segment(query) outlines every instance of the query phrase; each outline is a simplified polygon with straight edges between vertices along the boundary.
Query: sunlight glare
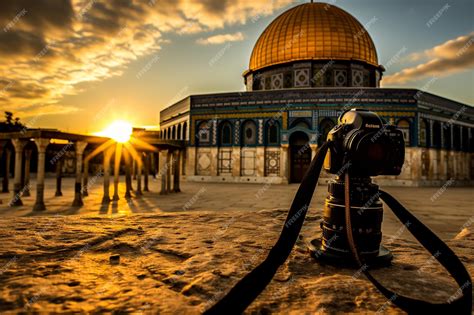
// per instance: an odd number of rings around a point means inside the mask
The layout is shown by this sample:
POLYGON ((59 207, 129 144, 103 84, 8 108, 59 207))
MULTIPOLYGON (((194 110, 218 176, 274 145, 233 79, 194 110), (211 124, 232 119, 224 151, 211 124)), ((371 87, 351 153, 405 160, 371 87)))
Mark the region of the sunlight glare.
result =
POLYGON ((128 122, 120 120, 119 121, 115 121, 109 125, 106 129, 99 133, 99 135, 111 138, 120 143, 124 143, 129 141, 132 134, 133 129, 132 125, 128 122))

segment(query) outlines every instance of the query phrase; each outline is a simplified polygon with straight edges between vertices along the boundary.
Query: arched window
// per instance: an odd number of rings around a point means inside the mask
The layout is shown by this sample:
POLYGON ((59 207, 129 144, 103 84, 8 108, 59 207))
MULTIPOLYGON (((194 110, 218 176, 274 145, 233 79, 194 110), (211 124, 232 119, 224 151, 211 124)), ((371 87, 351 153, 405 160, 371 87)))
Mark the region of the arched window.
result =
POLYGON ((181 125, 180 123, 177 127, 177 139, 180 140, 182 139, 181 129, 181 125))
POLYGON ((232 145, 232 128, 231 124, 227 121, 224 122, 220 124, 219 133, 219 145, 223 146, 227 146, 232 145))
POLYGON ((431 146, 438 149, 441 148, 441 132, 442 132, 440 123, 434 120, 432 130, 433 128, 433 142, 431 146))
POLYGON ((402 119, 398 121, 397 125, 398 129, 399 129, 402 131, 405 143, 405 146, 410 146, 410 122, 404 119, 402 119))
POLYGON ((267 144, 270 145, 278 145, 279 143, 279 124, 276 122, 275 122, 272 121, 267 124, 266 132, 266 136, 267 144))
POLYGON ((319 141, 318 141, 320 144, 325 141, 329 132, 335 125, 335 124, 331 119, 327 118, 326 118, 322 120, 319 125, 319 133, 320 131, 319 141))
POLYGON ((203 121, 198 125, 197 132, 197 138, 200 144, 209 144, 211 138, 210 133, 211 128, 210 127, 210 123, 207 121, 203 121))
POLYGON ((243 124, 242 131, 242 144, 245 145, 256 145, 257 143, 257 137, 256 130, 257 132, 256 124, 252 121, 248 121, 243 124))
POLYGON ((187 123, 186 121, 183 125, 183 140, 187 140, 187 123))
POLYGON ((429 146, 428 145, 428 132, 427 127, 428 125, 424 119, 421 119, 420 121, 419 134, 419 145, 423 147, 429 146))

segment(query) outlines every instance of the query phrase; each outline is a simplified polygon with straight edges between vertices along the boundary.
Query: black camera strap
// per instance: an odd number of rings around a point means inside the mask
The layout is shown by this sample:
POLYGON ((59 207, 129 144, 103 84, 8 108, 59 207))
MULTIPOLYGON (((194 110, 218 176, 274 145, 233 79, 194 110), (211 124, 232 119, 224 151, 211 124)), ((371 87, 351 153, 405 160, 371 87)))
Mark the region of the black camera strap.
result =
MULTIPOLYGON (((270 282, 280 266, 287 260, 297 240, 318 181, 329 143, 325 142, 319 149, 303 179, 292 203, 282 230, 278 240, 269 253, 265 260, 238 282, 223 298, 203 314, 241 314, 258 296, 270 282)), ((382 199, 422 245, 439 261, 454 278, 460 287, 461 297, 447 303, 435 304, 399 295, 386 288, 373 277, 365 268, 361 268, 366 276, 382 294, 407 313, 444 312, 451 314, 470 313, 472 306, 472 285, 470 277, 464 266, 451 249, 432 232, 391 196, 387 192, 380 191, 382 199), (434 255, 438 250, 442 255, 434 255)), ((354 242, 352 240, 353 251, 358 258, 354 242)))
POLYGON ((436 258, 455 280, 460 288, 447 303, 432 303, 400 295, 388 289, 375 279, 369 272, 370 264, 368 269, 362 267, 364 263, 358 253, 352 233, 352 229, 350 217, 350 201, 349 197, 350 187, 349 173, 345 173, 345 209, 346 229, 348 242, 355 259, 365 275, 384 296, 400 308, 408 313, 425 313, 430 314, 434 313, 453 314, 471 314, 472 304, 472 282, 470 276, 465 267, 453 251, 427 227, 422 223, 392 196, 386 192, 380 190, 380 197, 417 240, 436 258))

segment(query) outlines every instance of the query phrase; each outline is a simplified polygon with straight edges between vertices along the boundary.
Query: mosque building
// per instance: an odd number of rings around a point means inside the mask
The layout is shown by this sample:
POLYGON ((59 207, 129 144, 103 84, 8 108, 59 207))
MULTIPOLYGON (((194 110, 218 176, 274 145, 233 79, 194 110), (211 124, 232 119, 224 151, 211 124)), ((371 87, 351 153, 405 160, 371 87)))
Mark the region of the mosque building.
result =
POLYGON ((428 185, 441 185, 450 179, 458 184, 472 184, 474 172, 473 150, 474 107, 417 89, 381 88, 379 83, 383 80, 384 66, 379 64, 376 48, 368 32, 356 18, 336 6, 324 3, 306 3, 294 7, 277 17, 261 34, 250 57, 249 68, 242 74, 247 91, 189 96, 160 112, 160 138, 165 139, 186 140, 186 149, 182 154, 182 173, 187 181, 291 183, 300 182, 319 145, 325 140, 327 133, 336 125, 339 114, 351 108, 362 108, 376 112, 388 123, 398 126, 403 132, 406 143, 406 160, 401 176, 377 178, 378 183, 413 186, 428 185))

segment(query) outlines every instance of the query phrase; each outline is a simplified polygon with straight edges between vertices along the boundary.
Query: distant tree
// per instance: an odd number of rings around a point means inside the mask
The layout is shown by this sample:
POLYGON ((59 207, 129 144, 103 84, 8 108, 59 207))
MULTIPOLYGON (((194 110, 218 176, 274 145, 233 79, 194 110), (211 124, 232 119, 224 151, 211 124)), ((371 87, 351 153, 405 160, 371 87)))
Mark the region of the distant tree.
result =
POLYGON ((19 131, 26 127, 26 126, 21 123, 20 118, 16 117, 14 117, 12 112, 6 111, 5 112, 5 120, 0 122, 0 132, 8 132, 19 131))

